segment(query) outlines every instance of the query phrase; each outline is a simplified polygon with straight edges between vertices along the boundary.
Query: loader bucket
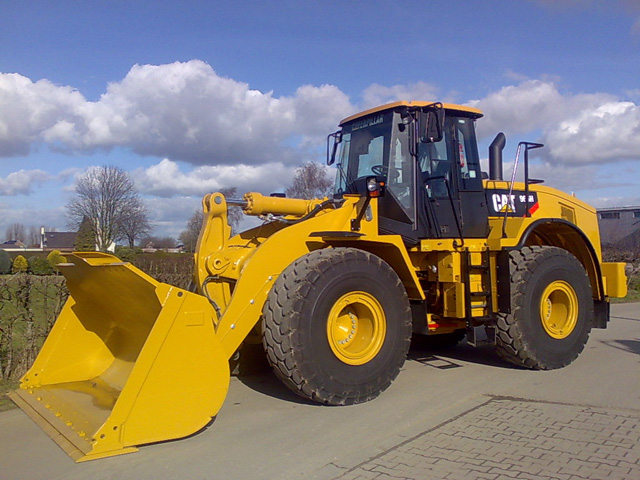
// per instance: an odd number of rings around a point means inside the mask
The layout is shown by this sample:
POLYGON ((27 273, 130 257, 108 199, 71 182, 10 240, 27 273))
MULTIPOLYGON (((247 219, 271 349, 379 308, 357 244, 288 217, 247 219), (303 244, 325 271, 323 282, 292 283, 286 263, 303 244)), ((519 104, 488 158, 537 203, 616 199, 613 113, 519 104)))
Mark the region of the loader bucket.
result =
POLYGON ((70 296, 31 369, 22 378, 20 388, 10 394, 11 398, 77 462, 136 451, 138 445, 184 437, 194 433, 206 426, 219 410, 226 395, 230 379, 228 360, 214 330, 215 311, 204 297, 156 281, 131 265, 105 254, 82 252, 69 257, 72 263, 62 265, 61 269, 66 278, 70 296))

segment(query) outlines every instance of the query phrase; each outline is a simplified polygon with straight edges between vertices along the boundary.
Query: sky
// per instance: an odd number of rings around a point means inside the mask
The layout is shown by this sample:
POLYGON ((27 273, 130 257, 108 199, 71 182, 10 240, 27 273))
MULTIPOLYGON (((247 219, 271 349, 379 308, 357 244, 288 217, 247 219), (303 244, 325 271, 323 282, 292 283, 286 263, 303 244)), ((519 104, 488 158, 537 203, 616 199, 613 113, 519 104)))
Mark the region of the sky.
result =
POLYGON ((477 123, 481 158, 487 158, 487 147, 500 130, 507 135, 506 164, 512 163, 519 141, 542 142, 546 147, 532 153, 531 175, 598 207, 640 205, 640 0, 405 0, 399 1, 359 0, 181 1, 59 1, 0 0, 0 240, 13 223, 66 230, 65 206, 73 195, 74 181, 90 167, 110 165, 127 170, 149 210, 154 235, 178 237, 205 194, 223 188, 270 193, 288 188, 298 167, 309 161, 325 162, 326 138, 343 118, 367 108, 397 100, 441 101, 474 106, 486 114, 477 123))

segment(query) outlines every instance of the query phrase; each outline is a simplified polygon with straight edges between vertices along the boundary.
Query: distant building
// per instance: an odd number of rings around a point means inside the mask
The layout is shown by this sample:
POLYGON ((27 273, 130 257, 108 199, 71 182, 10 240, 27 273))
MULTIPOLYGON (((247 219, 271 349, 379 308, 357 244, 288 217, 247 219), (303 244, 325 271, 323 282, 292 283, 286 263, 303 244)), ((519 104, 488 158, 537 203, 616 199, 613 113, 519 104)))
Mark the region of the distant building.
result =
POLYGON ((155 247, 153 242, 149 242, 141 249, 143 253, 153 253, 157 252, 176 253, 184 253, 185 249, 183 244, 179 244, 173 247, 155 247))
POLYGON ((13 253, 17 255, 19 251, 23 253, 30 252, 37 252, 41 251, 41 248, 37 248, 29 247, 22 242, 18 240, 10 240, 0 244, 0 250, 4 250, 8 253, 13 253))
POLYGON ((77 232, 54 232, 45 231, 43 226, 40 232, 40 243, 39 247, 35 246, 29 247, 19 240, 11 240, 0 244, 0 249, 10 252, 16 252, 20 251, 25 252, 48 252, 57 250, 63 253, 70 253, 76 250, 75 245, 77 236, 77 232))
POLYGON ((41 230, 41 249, 44 251, 50 251, 57 250, 63 253, 69 253, 75 251, 75 244, 77 236, 77 232, 46 232, 43 227, 41 230))
POLYGON ((26 250, 26 245, 22 242, 18 240, 10 240, 0 244, 0 249, 5 250, 26 250))
POLYGON ((597 209, 601 240, 601 244, 614 244, 630 240, 634 237, 640 235, 640 206, 632 207, 606 208, 597 209))

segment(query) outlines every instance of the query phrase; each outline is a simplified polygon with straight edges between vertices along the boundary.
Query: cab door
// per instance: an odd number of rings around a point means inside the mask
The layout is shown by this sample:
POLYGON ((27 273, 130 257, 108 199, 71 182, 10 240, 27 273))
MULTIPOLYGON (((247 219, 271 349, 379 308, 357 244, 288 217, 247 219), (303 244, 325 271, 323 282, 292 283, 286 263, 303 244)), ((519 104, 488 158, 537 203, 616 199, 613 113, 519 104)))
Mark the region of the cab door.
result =
POLYGON ((484 238, 488 231, 488 213, 482 183, 473 119, 465 117, 456 117, 450 116, 446 118, 443 140, 435 143, 419 143, 418 148, 418 162, 420 175, 417 181, 423 193, 422 197, 423 223, 427 225, 421 229, 426 238, 484 238))

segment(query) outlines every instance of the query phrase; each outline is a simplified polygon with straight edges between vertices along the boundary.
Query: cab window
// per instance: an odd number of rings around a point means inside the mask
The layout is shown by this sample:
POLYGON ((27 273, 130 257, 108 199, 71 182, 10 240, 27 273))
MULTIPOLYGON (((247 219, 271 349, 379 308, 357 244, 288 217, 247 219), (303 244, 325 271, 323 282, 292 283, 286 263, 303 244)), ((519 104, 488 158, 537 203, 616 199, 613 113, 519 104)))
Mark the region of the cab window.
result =
POLYGON ((447 186, 451 181, 450 175, 451 167, 447 145, 448 140, 450 144, 450 134, 446 133, 441 141, 434 143, 420 143, 418 146, 418 159, 423 181, 429 197, 442 198, 448 198, 448 193, 447 186))
POLYGON ((474 125, 472 119, 468 118, 455 118, 455 128, 457 139, 457 161, 459 165, 460 177, 460 190, 471 191, 482 191, 482 179, 477 150, 474 125))
POLYGON ((412 180, 413 176, 413 163, 411 159, 409 144, 408 131, 403 124, 400 116, 397 113, 394 122, 395 127, 392 135, 387 184, 387 189, 396 199, 410 219, 414 220, 414 200, 412 180))

